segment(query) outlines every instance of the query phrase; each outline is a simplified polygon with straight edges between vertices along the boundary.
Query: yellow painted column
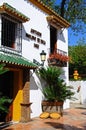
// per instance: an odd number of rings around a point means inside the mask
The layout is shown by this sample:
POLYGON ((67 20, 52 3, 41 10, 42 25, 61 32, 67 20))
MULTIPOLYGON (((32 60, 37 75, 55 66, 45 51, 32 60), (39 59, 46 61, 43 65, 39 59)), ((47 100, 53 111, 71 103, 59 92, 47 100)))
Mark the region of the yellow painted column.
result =
POLYGON ((23 100, 23 96, 22 83, 23 85, 22 80, 23 82, 22 77, 23 79, 22 75, 22 71, 17 71, 15 72, 14 73, 14 90, 13 94, 14 92, 13 106, 13 119, 11 120, 16 121, 20 121, 21 115, 21 105, 20 105, 23 100))
POLYGON ((22 90, 18 90, 18 92, 13 103, 13 121, 19 121, 21 117, 21 108, 20 104, 22 101, 22 90))

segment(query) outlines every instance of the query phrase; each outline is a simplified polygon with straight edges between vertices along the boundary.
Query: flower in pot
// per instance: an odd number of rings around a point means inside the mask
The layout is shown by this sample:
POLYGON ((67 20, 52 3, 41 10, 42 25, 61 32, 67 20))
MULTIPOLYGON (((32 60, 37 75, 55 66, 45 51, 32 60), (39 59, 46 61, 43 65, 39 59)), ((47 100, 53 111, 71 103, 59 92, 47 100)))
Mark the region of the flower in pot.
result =
MULTIPOLYGON (((42 88, 42 92, 44 96, 45 100, 45 101, 42 102, 42 105, 45 105, 47 102, 47 107, 50 103, 50 107, 51 105, 52 107, 54 102, 54 105, 58 106, 59 104, 60 108, 61 109, 62 109, 64 101, 67 99, 71 99, 73 97, 74 93, 75 92, 71 91, 71 88, 67 86, 63 79, 61 77, 64 73, 64 72, 60 67, 52 66, 47 66, 49 67, 39 69, 38 73, 40 77, 44 80, 45 84, 46 85, 42 88)), ((57 109, 59 109, 58 107, 57 109)))

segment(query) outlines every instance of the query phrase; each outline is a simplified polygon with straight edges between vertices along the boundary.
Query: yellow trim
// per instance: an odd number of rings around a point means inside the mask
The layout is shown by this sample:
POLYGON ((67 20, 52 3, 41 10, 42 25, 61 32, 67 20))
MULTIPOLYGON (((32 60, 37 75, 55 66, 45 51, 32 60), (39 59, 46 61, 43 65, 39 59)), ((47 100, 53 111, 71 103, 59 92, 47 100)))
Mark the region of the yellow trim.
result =
POLYGON ((15 71, 14 74, 14 94, 13 107, 13 119, 11 120, 16 121, 20 121, 21 117, 21 105, 20 105, 23 101, 23 94, 22 85, 23 87, 22 83, 23 85, 22 81, 23 83, 22 71, 15 71))
POLYGON ((61 20, 57 17, 53 15, 51 15, 46 17, 47 20, 51 25, 56 27, 57 28, 66 28, 70 26, 68 25, 66 25, 66 27, 64 21, 61 20))

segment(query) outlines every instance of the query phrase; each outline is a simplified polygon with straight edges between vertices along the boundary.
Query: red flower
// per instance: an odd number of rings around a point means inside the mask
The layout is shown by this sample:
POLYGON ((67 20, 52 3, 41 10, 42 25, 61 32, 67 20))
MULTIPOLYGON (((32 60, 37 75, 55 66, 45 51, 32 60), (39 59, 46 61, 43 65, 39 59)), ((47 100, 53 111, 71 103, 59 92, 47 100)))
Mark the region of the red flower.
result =
POLYGON ((69 61, 70 58, 68 56, 57 53, 52 53, 54 54, 50 54, 48 59, 55 59, 65 62, 69 61))

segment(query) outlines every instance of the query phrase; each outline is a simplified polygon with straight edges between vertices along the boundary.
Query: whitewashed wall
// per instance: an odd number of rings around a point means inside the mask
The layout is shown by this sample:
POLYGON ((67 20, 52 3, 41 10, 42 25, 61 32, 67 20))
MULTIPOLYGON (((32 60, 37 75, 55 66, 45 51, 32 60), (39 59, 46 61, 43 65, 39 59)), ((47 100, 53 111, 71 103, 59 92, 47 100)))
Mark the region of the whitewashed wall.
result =
POLYGON ((70 81, 69 84, 74 87, 72 88, 75 90, 73 90, 75 93, 74 97, 78 100, 73 101, 72 99, 71 102, 73 103, 77 103, 86 104, 86 81, 70 81), (79 92, 77 92, 79 85, 81 87, 79 92))
POLYGON ((82 104, 86 104, 86 81, 81 81, 81 102, 82 104))
MULTIPOLYGON (((50 46, 50 33, 49 26, 46 19, 47 14, 43 12, 43 11, 39 9, 35 6, 26 0, 0 0, 0 5, 1 5, 5 2, 9 4, 14 7, 22 13, 26 15, 26 16, 30 18, 30 21, 23 23, 22 38, 22 55, 28 59, 32 61, 35 59, 40 62, 40 53, 43 49, 47 54, 48 57, 49 51, 48 53, 50 46), (42 38, 45 42, 46 40, 46 45, 40 44, 36 41, 37 44, 39 44, 39 49, 35 48, 34 47, 34 41, 33 41, 28 38, 27 38, 25 34, 28 33, 30 34, 31 28, 40 32, 42 35, 41 40, 42 38)), ((43 96, 39 88, 41 85, 35 74, 33 74, 33 76, 31 78, 30 95, 30 102, 32 102, 31 111, 32 109, 31 117, 35 117, 40 115, 39 114, 42 112, 41 108, 41 104, 42 96, 43 96)), ((57 44, 57 48, 64 51, 68 51, 68 37, 67 30, 65 29, 61 32, 59 29, 58 32, 57 38, 58 38, 57 44)), ((64 67, 63 69, 65 70, 65 80, 68 85, 68 67, 64 67)), ((66 101, 64 105, 64 108, 68 108, 69 106, 69 101, 66 101)), ((45 66, 47 65, 47 61, 46 59, 45 66)), ((38 36, 35 37, 38 38, 38 36)))

